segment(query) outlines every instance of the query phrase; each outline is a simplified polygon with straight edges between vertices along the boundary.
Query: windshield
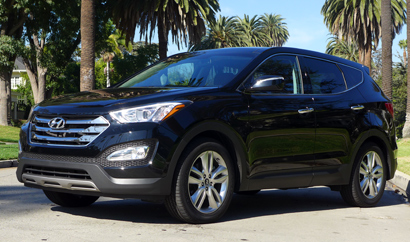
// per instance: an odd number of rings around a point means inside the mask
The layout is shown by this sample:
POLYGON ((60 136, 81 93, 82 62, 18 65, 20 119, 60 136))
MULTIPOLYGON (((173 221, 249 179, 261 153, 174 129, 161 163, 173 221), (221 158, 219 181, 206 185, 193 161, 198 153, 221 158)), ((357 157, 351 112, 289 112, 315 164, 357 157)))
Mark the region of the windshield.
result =
POLYGON ((205 87, 221 87, 228 83, 255 57, 255 53, 238 53, 238 51, 225 52, 219 51, 206 51, 202 52, 197 52, 185 53, 172 56, 150 67, 127 81, 118 87, 205 87))

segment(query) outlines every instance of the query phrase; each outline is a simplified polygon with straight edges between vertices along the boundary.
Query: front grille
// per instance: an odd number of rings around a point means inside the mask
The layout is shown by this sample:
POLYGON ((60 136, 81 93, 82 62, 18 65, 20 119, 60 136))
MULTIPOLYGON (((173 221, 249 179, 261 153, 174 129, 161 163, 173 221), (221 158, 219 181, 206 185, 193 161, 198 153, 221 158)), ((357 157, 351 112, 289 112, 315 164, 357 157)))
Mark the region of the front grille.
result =
POLYGON ((90 116, 86 117, 70 116, 58 116, 59 119, 64 119, 65 123, 64 127, 59 127, 58 129, 50 127, 49 123, 57 116, 48 116, 37 115, 32 119, 30 137, 32 143, 36 143, 49 145, 68 146, 87 146, 109 127, 109 123, 103 116, 90 116))
POLYGON ((61 178, 77 179, 86 180, 91 180, 90 176, 86 171, 82 170, 69 169, 59 168, 41 167, 35 166, 27 166, 26 168, 25 166, 23 173, 28 174, 45 176, 49 176, 61 178))

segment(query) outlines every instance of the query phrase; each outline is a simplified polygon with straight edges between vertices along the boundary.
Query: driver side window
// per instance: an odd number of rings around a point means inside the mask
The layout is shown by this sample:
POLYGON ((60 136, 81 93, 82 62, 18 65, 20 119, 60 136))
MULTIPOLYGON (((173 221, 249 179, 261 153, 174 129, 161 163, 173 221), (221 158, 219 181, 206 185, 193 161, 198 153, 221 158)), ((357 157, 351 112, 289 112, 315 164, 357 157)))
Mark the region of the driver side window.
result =
POLYGON ((290 56, 284 55, 282 56, 275 56, 267 60, 260 66, 257 69, 252 76, 252 82, 251 82, 253 86, 265 86, 267 87, 264 92, 270 93, 293 94, 298 94, 302 93, 298 64, 295 56, 290 56), (268 85, 271 87, 266 86, 268 85))

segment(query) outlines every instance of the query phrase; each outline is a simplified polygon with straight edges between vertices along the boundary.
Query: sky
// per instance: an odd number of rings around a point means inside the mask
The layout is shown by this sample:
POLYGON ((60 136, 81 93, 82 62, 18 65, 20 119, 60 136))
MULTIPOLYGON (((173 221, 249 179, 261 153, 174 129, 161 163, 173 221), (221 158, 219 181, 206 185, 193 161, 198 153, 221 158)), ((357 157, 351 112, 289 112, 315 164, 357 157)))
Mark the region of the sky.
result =
MULTIPOLYGON (((279 14, 284 18, 287 25, 290 36, 284 46, 289 47, 293 47, 311 50, 321 52, 325 52, 328 39, 331 36, 324 23, 324 19, 320 12, 325 0, 219 0, 221 11, 216 14, 229 17, 234 16, 238 16, 242 18, 246 14, 252 17, 255 15, 263 15, 264 13, 273 14, 279 14)), ((403 26, 401 33, 394 38, 393 43, 393 61, 399 61, 396 55, 402 52, 398 46, 398 42, 406 38, 406 26, 403 26)), ((170 43, 168 47, 168 55, 174 54, 187 51, 187 47, 181 47, 178 51, 178 47, 174 44, 170 43)), ((134 41, 139 41, 139 34, 136 34, 134 41)), ((157 43, 158 39, 156 38, 151 41, 157 43)), ((378 47, 381 48, 381 41, 378 47)))

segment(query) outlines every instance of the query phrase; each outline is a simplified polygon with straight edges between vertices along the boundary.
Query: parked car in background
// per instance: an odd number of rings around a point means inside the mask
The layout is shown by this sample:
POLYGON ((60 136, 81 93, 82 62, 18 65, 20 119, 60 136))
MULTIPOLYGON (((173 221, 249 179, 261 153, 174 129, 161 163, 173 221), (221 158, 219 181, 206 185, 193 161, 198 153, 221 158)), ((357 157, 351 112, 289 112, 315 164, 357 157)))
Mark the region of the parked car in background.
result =
POLYGON ((163 201, 172 216, 187 223, 206 223, 218 220, 227 210, 234 193, 255 194, 262 189, 278 188, 283 189, 324 185, 341 192, 342 197, 349 205, 365 207, 376 205, 383 195, 386 181, 393 178, 397 165, 397 150, 392 103, 371 78, 366 67, 344 59, 310 51, 291 48, 230 48, 177 54, 150 66, 112 88, 68 95, 44 101, 34 108, 27 123, 21 128, 19 163, 17 173, 18 180, 27 186, 42 189, 47 197, 56 204, 69 207, 90 205, 101 196, 142 199, 149 201, 163 201))

